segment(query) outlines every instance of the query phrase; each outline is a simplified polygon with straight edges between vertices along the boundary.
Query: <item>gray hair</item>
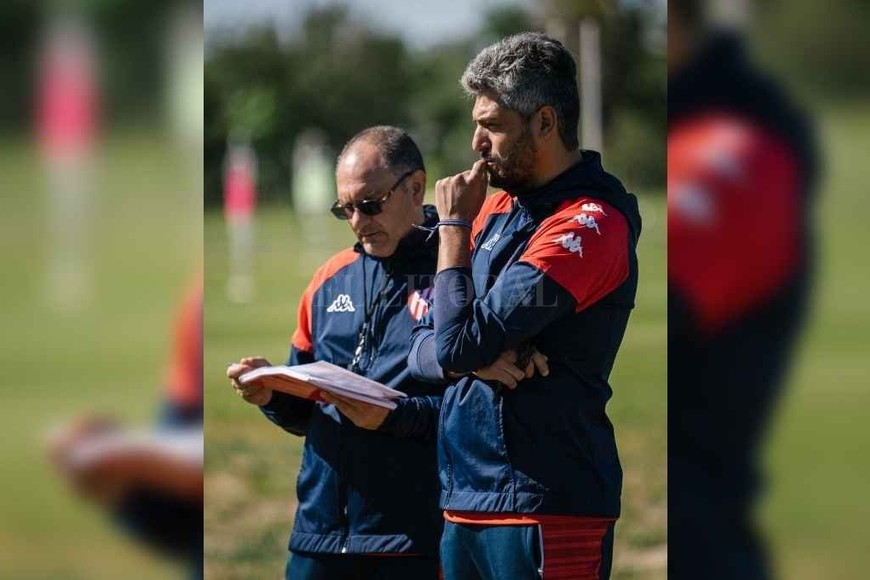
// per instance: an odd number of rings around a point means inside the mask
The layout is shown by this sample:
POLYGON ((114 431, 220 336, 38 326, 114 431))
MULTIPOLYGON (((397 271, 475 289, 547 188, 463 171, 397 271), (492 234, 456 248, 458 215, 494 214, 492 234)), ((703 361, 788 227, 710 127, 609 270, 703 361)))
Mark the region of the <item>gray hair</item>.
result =
POLYGON ((425 170, 422 154, 414 141, 406 131, 398 127, 382 125, 367 128, 361 131, 351 138, 344 146, 336 161, 337 168, 346 153, 358 143, 363 142, 369 143, 378 149, 387 168, 397 174, 406 171, 425 170))
POLYGON ((576 76, 576 64, 571 54, 560 42, 541 33, 525 32, 507 37, 481 51, 468 65, 461 78, 462 87, 471 97, 487 92, 494 93, 499 104, 528 118, 543 106, 548 105, 554 108, 558 121, 558 131, 562 142, 570 151, 579 147, 577 134, 580 107, 576 76))

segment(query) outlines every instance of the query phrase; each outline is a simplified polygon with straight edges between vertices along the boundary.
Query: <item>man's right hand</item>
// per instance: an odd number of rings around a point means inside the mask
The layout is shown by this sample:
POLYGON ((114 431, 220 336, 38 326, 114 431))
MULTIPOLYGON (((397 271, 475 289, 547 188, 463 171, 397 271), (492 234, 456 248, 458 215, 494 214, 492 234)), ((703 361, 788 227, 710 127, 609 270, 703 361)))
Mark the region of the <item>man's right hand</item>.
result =
POLYGON ((488 176, 485 160, 481 159, 474 164, 471 169, 452 176, 437 180, 435 188, 435 204, 440 219, 459 219, 473 221, 479 213, 486 196, 488 176))
POLYGON ((237 380, 239 376, 253 369, 265 366, 271 366, 271 363, 263 357, 247 357, 241 359, 238 363, 230 364, 227 369, 226 373, 235 392, 247 402, 254 405, 263 406, 269 403, 272 397, 272 390, 266 387, 254 384, 242 385, 237 380))
POLYGON ((546 356, 534 349, 525 369, 520 369, 517 365, 517 354, 515 350, 509 350, 502 353, 497 360, 490 365, 477 370, 473 374, 484 380, 492 380, 500 382, 510 389, 516 388, 518 382, 525 378, 531 378, 537 372, 543 376, 547 376, 549 372, 546 356))

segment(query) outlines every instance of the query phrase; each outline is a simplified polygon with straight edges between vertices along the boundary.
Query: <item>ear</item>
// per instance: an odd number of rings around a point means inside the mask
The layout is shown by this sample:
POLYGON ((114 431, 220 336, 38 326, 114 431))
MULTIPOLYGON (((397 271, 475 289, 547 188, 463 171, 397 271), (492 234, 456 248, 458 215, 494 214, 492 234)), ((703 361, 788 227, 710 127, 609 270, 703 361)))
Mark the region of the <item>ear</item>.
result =
POLYGON ((422 206, 425 196, 425 185, 426 175, 423 170, 418 170, 410 177, 409 182, 411 189, 413 198, 415 205, 422 206))
POLYGON ((555 110, 552 106, 544 105, 536 114, 538 121, 538 138, 542 140, 548 139, 552 136, 557 135, 557 118, 555 110))

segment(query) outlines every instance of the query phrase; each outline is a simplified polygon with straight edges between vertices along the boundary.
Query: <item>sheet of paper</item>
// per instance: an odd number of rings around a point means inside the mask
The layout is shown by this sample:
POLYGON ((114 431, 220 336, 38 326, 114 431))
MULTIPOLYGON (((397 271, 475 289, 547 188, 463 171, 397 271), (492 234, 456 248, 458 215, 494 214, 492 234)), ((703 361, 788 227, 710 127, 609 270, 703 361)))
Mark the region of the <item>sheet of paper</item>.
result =
POLYGON ((342 396, 391 409, 395 409, 394 399, 406 396, 405 394, 372 380, 325 361, 318 361, 313 363, 294 366, 282 366, 262 367, 246 373, 238 378, 241 384, 259 382, 268 387, 302 398, 317 400, 316 389, 321 389, 342 396))

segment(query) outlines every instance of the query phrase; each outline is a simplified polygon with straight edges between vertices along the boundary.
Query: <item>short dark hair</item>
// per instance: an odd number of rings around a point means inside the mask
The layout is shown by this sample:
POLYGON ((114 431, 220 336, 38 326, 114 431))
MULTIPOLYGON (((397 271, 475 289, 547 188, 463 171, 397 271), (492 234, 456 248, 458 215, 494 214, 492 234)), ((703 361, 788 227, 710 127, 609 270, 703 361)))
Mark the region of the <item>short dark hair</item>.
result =
POLYGON ((359 142, 368 142, 378 149, 387 168, 396 174, 416 170, 425 170, 422 154, 414 141, 406 131, 398 127, 382 125, 367 128, 361 131, 351 138, 344 146, 336 161, 336 168, 347 152, 359 142))
POLYGON ((574 58, 560 42, 541 33, 526 32, 510 36, 483 49, 467 66, 461 78, 461 83, 468 95, 475 96, 485 92, 493 92, 499 104, 528 118, 543 106, 548 105, 554 108, 558 121, 559 135, 563 144, 570 150, 579 148, 578 131, 580 104, 574 58))

